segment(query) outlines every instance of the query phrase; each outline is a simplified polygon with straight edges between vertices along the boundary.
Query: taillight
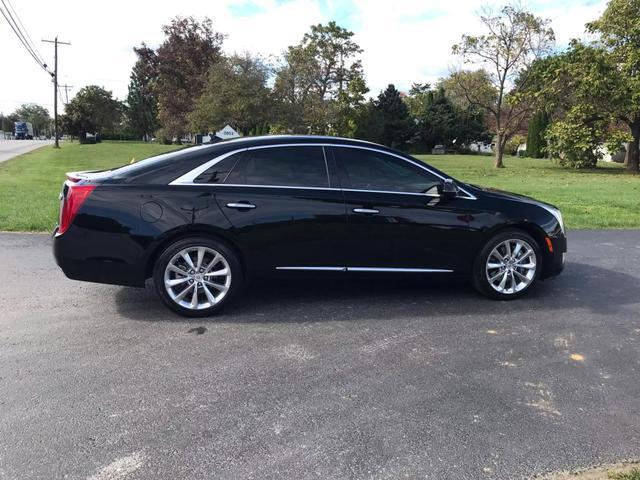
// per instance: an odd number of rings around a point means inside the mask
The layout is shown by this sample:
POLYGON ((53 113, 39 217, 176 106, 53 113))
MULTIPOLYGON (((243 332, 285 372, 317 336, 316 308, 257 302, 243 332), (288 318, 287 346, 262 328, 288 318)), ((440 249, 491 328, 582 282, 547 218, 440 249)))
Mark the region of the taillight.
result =
POLYGON ((68 190, 65 197, 62 200, 59 225, 57 234, 62 234, 69 228, 82 205, 91 193, 96 187, 95 185, 68 185, 68 190))

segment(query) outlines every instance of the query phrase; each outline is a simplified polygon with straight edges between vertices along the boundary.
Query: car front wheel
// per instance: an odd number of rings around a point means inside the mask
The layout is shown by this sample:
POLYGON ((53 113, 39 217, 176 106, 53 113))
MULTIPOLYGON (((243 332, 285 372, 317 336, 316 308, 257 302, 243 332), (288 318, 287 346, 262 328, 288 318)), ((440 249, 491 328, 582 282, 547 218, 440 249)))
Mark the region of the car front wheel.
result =
POLYGON ((518 230, 509 230, 500 233, 495 236, 483 247, 474 264, 473 281, 475 287, 478 291, 491 298, 503 300, 515 299, 525 294, 537 280, 542 267, 540 250, 535 240, 525 232, 518 230))
POLYGON ((201 317, 214 314, 226 304, 238 288, 242 280, 242 272, 237 256, 224 244, 213 239, 202 237, 193 237, 177 241, 165 249, 156 262, 153 277, 156 290, 163 301, 170 309, 182 315, 192 317, 201 317))

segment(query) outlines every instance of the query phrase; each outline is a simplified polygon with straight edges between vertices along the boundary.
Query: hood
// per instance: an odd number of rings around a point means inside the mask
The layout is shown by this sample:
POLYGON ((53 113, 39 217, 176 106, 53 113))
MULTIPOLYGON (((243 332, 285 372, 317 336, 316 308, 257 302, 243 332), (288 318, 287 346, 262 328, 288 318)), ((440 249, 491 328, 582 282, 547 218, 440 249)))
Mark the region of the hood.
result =
POLYGON ((508 200, 523 202, 540 206, 558 209, 555 205, 538 200, 528 196, 505 191, 493 188, 479 186, 477 185, 468 185, 471 187, 478 193, 489 197, 508 200))

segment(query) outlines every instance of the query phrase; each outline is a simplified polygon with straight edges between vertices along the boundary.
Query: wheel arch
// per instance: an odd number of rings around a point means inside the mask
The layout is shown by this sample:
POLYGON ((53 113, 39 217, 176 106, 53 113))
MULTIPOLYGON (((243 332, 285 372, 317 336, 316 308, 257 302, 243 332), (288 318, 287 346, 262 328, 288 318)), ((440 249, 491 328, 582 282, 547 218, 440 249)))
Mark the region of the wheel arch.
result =
POLYGON ((546 242, 547 235, 541 227, 531 222, 521 220, 511 222, 497 226, 489 230, 484 237, 482 245, 484 246, 488 241, 496 235, 509 230, 520 230, 530 235, 535 241, 543 257, 543 270, 548 262, 548 258, 551 258, 551 254, 548 249, 546 242))
POLYGON ((166 248, 177 241, 185 238, 203 236, 212 238, 223 243, 234 252, 237 256, 241 266, 243 275, 246 279, 247 271, 247 264, 245 260, 245 256, 237 243, 221 230, 207 225, 199 224, 193 224, 175 229, 167 233, 152 246, 145 261, 145 279, 149 278, 153 275, 153 271, 155 263, 158 258, 166 248))

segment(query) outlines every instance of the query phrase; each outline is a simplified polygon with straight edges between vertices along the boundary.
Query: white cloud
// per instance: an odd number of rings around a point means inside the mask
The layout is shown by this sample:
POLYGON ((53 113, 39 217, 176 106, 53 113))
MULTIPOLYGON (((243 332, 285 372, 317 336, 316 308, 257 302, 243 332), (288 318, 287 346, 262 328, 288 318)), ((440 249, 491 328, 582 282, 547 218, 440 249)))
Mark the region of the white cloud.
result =
MULTIPOLYGON (((71 95, 86 84, 100 84, 122 99, 126 94, 129 74, 135 58, 131 48, 143 41, 156 47, 162 40, 161 26, 175 15, 210 16, 216 29, 226 34, 225 50, 229 52, 246 50, 266 55, 278 55, 289 45, 298 42, 311 25, 333 19, 356 32, 355 39, 364 48, 363 61, 371 92, 374 96, 390 82, 407 89, 412 82, 432 82, 447 72, 452 61, 451 46, 463 33, 478 32, 480 28, 476 15, 482 3, 477 0, 434 1, 414 0, 375 1, 363 0, 340 1, 336 0, 218 0, 152 1, 114 0, 94 9, 91 4, 80 0, 62 2, 35 0, 26 3, 11 1, 39 49, 52 66, 53 45, 40 43, 40 39, 59 35, 60 39, 71 41, 72 45, 59 47, 60 82, 73 85, 71 95)), ((2 18, 0 29, 0 66, 0 112, 9 113, 23 102, 37 102, 52 109, 52 87, 48 77, 27 54, 2 18)), ((559 43, 566 44, 569 38, 581 35, 586 21, 596 18, 604 8, 605 1, 589 4, 583 0, 563 1, 539 0, 534 4, 536 13, 552 19, 559 43)))

